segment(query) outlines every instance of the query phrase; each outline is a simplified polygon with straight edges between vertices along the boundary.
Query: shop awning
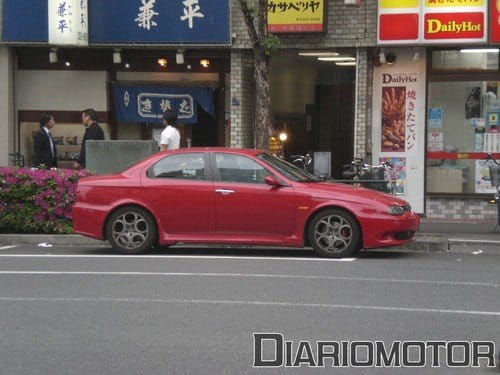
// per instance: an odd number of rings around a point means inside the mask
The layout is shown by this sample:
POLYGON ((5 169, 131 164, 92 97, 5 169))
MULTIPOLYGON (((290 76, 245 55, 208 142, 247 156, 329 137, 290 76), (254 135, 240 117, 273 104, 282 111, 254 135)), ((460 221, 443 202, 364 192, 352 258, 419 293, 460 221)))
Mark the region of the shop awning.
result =
POLYGON ((214 92, 213 87, 174 87, 155 85, 129 85, 117 83, 113 86, 117 120, 120 122, 135 123, 161 123, 164 111, 169 110, 174 110, 178 112, 179 123, 184 124, 196 124, 198 121, 198 105, 215 119, 214 92))

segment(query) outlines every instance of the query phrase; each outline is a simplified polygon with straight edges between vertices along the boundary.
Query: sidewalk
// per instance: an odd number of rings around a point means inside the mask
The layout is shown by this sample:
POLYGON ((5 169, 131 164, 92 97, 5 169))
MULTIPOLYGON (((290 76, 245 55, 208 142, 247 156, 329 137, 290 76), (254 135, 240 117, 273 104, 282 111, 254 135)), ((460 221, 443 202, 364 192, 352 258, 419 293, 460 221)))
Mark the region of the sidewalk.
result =
POLYGON ((442 250, 436 251, 459 251, 466 247, 477 246, 487 248, 490 253, 500 254, 500 229, 496 227, 496 223, 456 222, 439 221, 423 218, 422 217, 420 229, 415 238, 415 244, 409 246, 415 246, 416 243, 429 244, 429 252, 432 247, 441 247, 437 244, 441 242, 442 250))
MULTIPOLYGON (((460 247, 471 246, 480 246, 488 248, 488 252, 492 252, 500 254, 500 231, 498 227, 494 233, 495 224, 446 222, 429 220, 423 217, 420 230, 415 236, 414 241, 403 247, 397 248, 397 250, 406 251, 434 252, 445 251, 460 251, 460 247)), ((60 235, 0 234, 0 246, 11 245, 37 245, 44 242, 55 246, 84 246, 91 247, 110 246, 107 242, 100 241, 78 235, 60 235)), ((197 247, 200 245, 186 245, 180 244, 175 247, 197 247)), ((227 247, 227 245, 215 245, 218 247, 227 247)), ((214 247, 214 245, 209 245, 205 247, 214 247)))

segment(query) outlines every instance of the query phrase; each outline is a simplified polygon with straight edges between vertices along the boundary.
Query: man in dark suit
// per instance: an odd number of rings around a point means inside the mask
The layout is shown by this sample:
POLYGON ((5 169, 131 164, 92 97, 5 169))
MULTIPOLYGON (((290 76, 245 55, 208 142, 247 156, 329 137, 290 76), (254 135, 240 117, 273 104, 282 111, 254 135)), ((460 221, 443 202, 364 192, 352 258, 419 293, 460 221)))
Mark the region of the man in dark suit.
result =
POLYGON ((80 154, 78 159, 73 165, 74 169, 82 168, 86 168, 86 140, 104 140, 105 138, 104 133, 97 121, 97 112, 93 109, 87 109, 82 112, 82 123, 86 128, 82 143, 80 154))
POLYGON ((35 150, 34 157, 34 167, 39 168, 44 167, 48 169, 53 168, 57 168, 57 149, 50 131, 55 125, 54 115, 46 114, 40 118, 40 130, 35 134, 34 141, 34 146, 35 150))

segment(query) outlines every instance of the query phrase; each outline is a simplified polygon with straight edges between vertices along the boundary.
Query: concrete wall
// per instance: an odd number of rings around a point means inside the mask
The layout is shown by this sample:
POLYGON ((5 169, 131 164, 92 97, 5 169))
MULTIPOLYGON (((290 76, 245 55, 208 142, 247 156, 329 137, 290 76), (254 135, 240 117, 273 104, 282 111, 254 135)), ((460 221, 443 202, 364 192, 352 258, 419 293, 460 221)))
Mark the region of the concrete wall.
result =
POLYGON ((13 152, 15 148, 15 136, 14 97, 13 93, 14 79, 14 62, 10 48, 6 47, 0 47, 0 166, 5 166, 9 164, 9 153, 13 152))
POLYGON ((19 70, 18 70, 16 77, 16 104, 17 110, 49 110, 78 111, 88 108, 93 108, 99 111, 108 111, 107 90, 106 86, 107 80, 107 72, 85 71, 75 71, 71 70, 65 71, 19 70))

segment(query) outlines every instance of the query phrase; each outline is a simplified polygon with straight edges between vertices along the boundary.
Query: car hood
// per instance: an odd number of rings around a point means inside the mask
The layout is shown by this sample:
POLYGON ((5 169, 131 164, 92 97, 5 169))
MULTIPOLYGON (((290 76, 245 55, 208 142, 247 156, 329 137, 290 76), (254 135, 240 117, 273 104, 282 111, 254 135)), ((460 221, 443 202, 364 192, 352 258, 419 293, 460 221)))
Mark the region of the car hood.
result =
POLYGON ((381 204, 389 206, 392 205, 407 205, 408 203, 403 200, 382 192, 370 189, 362 188, 340 183, 326 182, 317 182, 315 183, 300 183, 300 186, 307 189, 308 193, 312 195, 314 198, 333 199, 339 199, 349 201, 354 201, 360 203, 370 201, 375 201, 381 204))

